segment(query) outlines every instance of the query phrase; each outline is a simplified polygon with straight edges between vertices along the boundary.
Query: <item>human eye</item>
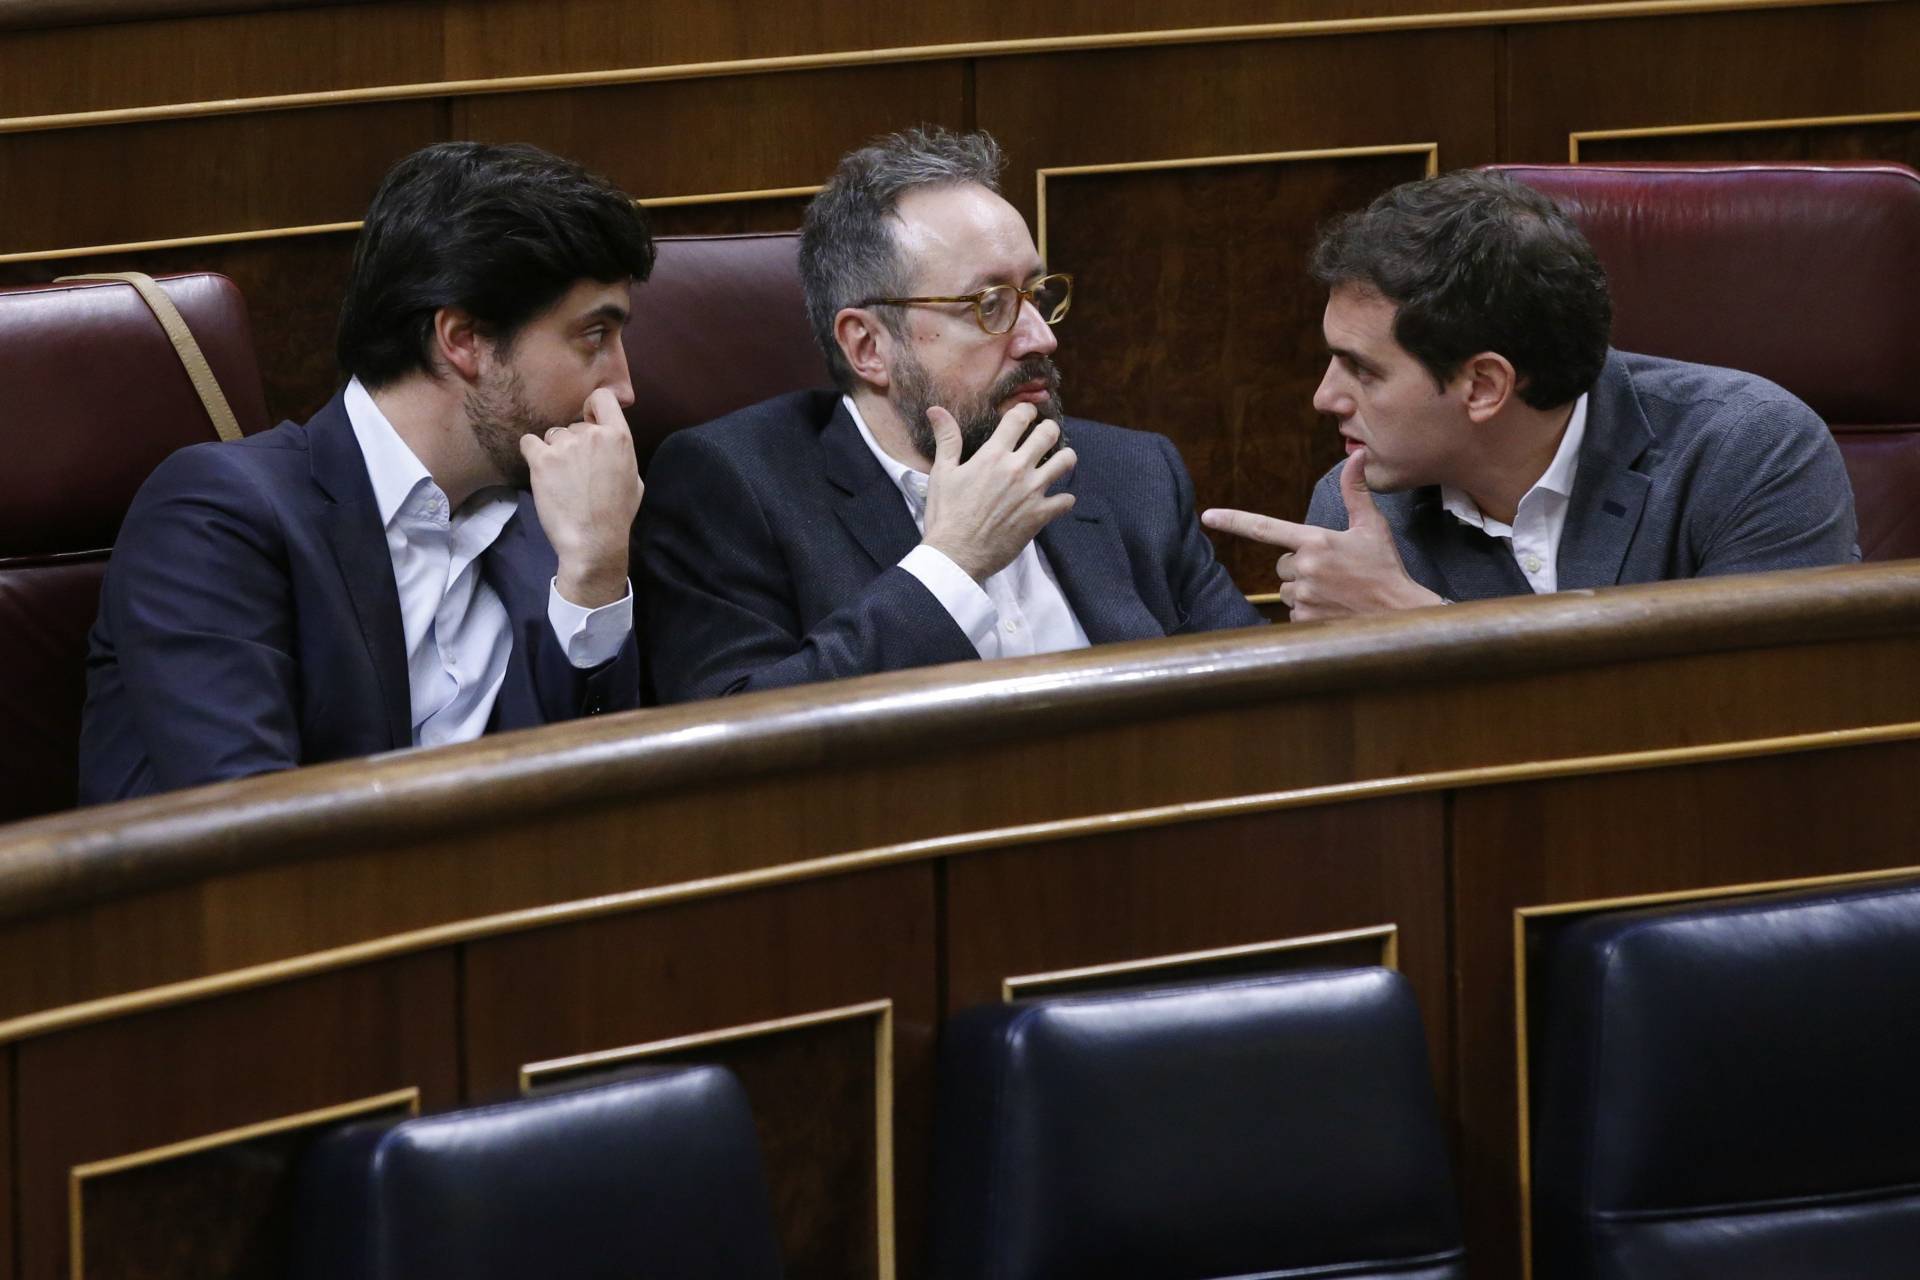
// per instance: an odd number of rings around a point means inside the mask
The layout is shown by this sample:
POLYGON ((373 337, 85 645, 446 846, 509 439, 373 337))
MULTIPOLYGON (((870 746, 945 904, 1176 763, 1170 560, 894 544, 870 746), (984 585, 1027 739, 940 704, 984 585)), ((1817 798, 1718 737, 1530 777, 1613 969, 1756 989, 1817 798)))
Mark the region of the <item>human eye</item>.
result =
POLYGON ((1018 295, 1016 290, 1009 286, 994 286, 977 295, 979 309, 982 317, 990 328, 997 329, 1011 317, 1013 304, 1018 295))

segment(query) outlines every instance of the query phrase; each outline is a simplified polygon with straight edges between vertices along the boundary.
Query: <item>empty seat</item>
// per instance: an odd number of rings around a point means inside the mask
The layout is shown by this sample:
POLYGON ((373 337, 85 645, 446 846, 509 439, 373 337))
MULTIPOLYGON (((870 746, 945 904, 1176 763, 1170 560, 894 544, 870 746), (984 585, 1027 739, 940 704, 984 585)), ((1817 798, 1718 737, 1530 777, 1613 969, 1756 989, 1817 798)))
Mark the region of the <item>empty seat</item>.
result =
POLYGON ((648 283, 635 286, 625 341, 636 401, 627 414, 643 470, 660 440, 673 431, 702 423, 781 393, 828 385, 830 379, 823 356, 811 337, 798 270, 799 233, 660 238, 656 264, 648 283))
POLYGON ((1920 340, 1920 175, 1900 164, 1870 162, 1494 166, 1554 197, 1586 232, 1608 273, 1615 305, 1614 344, 1624 349, 1745 370, 1775 381, 1807 402, 1831 426, 1854 484, 1862 553, 1870 561, 1920 556, 1920 384, 1913 357, 1920 340))
MULTIPOLYGON (((85 695, 86 633, 94 621, 108 553, 136 490, 162 459, 179 447, 216 438, 216 432, 164 330, 133 287, 123 283, 76 283, 0 289, 0 437, 9 461, 0 472, 0 822, 67 807, 75 800, 79 718, 85 695)), ((191 328, 243 431, 252 433, 268 423, 245 303, 231 281, 216 275, 185 275, 159 282, 191 328)))
POLYGON ((1225 1277, 1341 1277, 1345 1280, 1455 1280, 1464 1275, 1461 1236, 1418 1011, 1407 981, 1387 969, 1359 969, 1165 990, 1030 1001, 968 1011, 947 1025, 942 1049, 933 1218, 933 1274, 943 1280, 1213 1280, 1225 1277))
POLYGON ((1758 1280, 1895 1280, 1920 1269, 1920 888, 1909 884, 1684 905, 1598 916, 1568 927, 1548 948, 1534 1070, 1536 1274, 1552 1280, 1677 1280, 1681 1277, 1740 1277, 1758 1280))
POLYGON ((612 1084, 392 1124, 350 1126, 327 1137, 308 1156, 301 1174, 295 1274, 313 1280, 630 1280, 640 1277, 700 1277, 704 1280, 773 1280, 782 1273, 754 1125, 744 1093, 731 1073, 716 1066, 656 1072, 612 1084))

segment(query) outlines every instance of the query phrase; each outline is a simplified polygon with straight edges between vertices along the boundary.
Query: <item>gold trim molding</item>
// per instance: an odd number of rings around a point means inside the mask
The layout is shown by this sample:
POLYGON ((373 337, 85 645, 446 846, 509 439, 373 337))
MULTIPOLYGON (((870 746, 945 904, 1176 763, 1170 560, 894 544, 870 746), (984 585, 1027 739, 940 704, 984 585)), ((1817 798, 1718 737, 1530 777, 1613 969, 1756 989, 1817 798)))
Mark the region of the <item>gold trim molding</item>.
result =
POLYGON ((1532 921, 1577 914, 1594 914, 1685 902, 1704 901, 1766 893, 1846 886, 1920 876, 1920 866, 1905 867, 1716 886, 1518 907, 1514 910, 1513 937, 1515 1003, 1516 1099, 1518 1122, 1518 1182, 1523 1280, 1533 1280, 1530 1075, 1527 967, 1527 927, 1532 921))
POLYGON ((1439 172, 1438 143, 1408 143, 1256 153, 1245 153, 1155 160, 1040 168, 1036 170, 1036 204, 1037 248, 1042 261, 1048 261, 1048 180, 1065 177, 1272 164, 1331 159, 1347 159, 1395 155, 1427 155, 1426 176, 1435 176, 1439 172))
POLYGON ((1920 122, 1920 111, 1703 123, 1600 130, 1575 131, 1569 134, 1569 163, 1581 163, 1580 148, 1583 142, 1660 137, 1695 136, 1739 133, 1775 129, 1835 127, 1852 125, 1920 122))
MULTIPOLYGON (((60 260, 101 255, 142 253, 151 251, 356 232, 363 226, 363 220, 348 221, 217 233, 132 242, 0 254, 0 264, 60 260)), ((676 208, 711 204, 748 203, 814 195, 821 189, 819 184, 659 197, 640 197, 633 202, 641 208, 676 208)))
POLYGON ((340 1104, 276 1118, 118 1156, 73 1166, 69 1172, 70 1273, 72 1280, 84 1280, 83 1182, 96 1178, 300 1128, 317 1127, 405 1106, 410 1116, 421 1114, 421 1092, 417 1085, 340 1104))
POLYGON ((1875 726, 1400 775, 1167 805, 928 837, 751 870, 498 913, 416 929, 287 958, 21 1015, 0 1022, 0 1044, 119 1016, 281 982, 430 948, 747 890, 784 885, 974 851, 1260 813, 1445 790, 1763 757, 1774 755, 1920 740, 1920 721, 1875 726))
POLYGON ((1162 972, 1177 979, 1180 970, 1232 960, 1293 953, 1331 947, 1345 943, 1372 940, 1379 944, 1379 965, 1391 969, 1398 969, 1398 925, 1388 924, 1219 948, 1155 956, 1074 968, 1007 977, 1002 980, 1002 1001, 1049 994, 1052 989, 1078 984, 1088 979, 1111 977, 1124 980, 1162 972))
MULTIPOLYGON (((39 115, 0 119, 0 135, 356 104, 588 88, 929 61, 1394 32, 1827 6, 1836 0, 1623 0, 1614 2, 1233 25, 921 45, 576 72, 424 82, 39 115)), ((1882 0, 1837 0, 1841 3, 1874 3, 1882 0)))
POLYGON ((518 1075, 522 1096, 538 1085, 563 1077, 706 1047, 792 1032, 839 1022, 874 1018, 875 1164, 875 1204, 879 1280, 894 1280, 897 1275, 897 1245, 894 1200, 894 1137, 893 1000, 884 998, 862 1003, 593 1052, 523 1064, 518 1075))

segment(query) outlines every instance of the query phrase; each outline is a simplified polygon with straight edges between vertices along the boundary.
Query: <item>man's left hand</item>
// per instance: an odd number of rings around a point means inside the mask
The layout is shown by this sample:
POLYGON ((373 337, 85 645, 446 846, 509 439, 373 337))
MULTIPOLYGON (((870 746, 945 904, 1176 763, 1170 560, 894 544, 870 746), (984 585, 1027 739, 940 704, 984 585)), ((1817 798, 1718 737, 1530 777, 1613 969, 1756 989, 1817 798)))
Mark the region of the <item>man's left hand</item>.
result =
POLYGON ((1307 621, 1442 604, 1444 598, 1413 581, 1406 572, 1388 522, 1375 505, 1364 477, 1365 447, 1350 454, 1341 472, 1341 489, 1350 527, 1345 531, 1331 530, 1232 509, 1208 509, 1200 517, 1206 527, 1284 549, 1275 566, 1281 581, 1279 594, 1293 621, 1307 621))
POLYGON ((582 608, 597 608, 624 598, 627 591, 629 533, 643 493, 631 435, 614 393, 604 387, 593 392, 584 404, 582 420, 547 432, 544 438, 525 434, 519 444, 527 462, 537 515, 558 557, 556 585, 563 599, 582 608))

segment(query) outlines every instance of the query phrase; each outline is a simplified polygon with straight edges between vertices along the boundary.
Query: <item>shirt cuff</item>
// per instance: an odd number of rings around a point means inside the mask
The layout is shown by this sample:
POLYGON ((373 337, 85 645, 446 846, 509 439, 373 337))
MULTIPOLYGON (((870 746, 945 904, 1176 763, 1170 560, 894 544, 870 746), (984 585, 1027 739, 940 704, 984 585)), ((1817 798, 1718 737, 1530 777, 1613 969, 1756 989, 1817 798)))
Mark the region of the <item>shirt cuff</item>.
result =
POLYGON ((970 576, 942 552, 923 543, 917 546, 899 562, 899 566, 911 574, 931 592, 973 645, 982 658, 999 657, 998 612, 990 597, 970 576))
POLYGON ((599 666, 615 657, 633 628, 633 596, 630 580, 622 599, 594 609, 585 608, 566 600, 560 592, 555 578, 550 582, 549 603, 549 622, 571 665, 582 670, 599 666))

